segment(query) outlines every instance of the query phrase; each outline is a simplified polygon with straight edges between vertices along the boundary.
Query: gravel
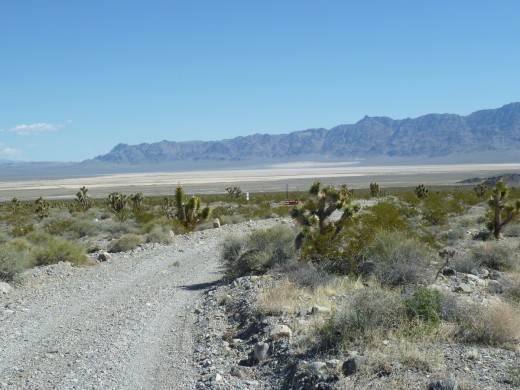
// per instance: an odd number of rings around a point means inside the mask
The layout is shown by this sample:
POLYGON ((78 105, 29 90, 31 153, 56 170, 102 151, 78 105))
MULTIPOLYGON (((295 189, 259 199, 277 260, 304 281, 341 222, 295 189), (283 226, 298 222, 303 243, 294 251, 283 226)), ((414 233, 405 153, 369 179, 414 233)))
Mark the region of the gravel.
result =
POLYGON ((0 389, 194 389, 200 374, 193 354, 197 339, 203 331, 197 323, 195 310, 204 292, 221 278, 219 266, 219 244, 230 234, 244 234, 254 229, 267 228, 280 221, 274 219, 225 226, 221 228, 177 236, 173 245, 147 244, 133 251, 111 255, 109 261, 91 267, 72 267, 66 263, 33 269, 27 273, 25 285, 0 296, 0 389))

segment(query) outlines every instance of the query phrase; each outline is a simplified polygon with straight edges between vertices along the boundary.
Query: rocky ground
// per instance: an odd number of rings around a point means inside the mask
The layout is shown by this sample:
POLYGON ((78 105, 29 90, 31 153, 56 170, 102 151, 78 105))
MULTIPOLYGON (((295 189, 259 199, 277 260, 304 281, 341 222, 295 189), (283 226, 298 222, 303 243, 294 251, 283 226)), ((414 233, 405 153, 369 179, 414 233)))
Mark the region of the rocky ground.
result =
MULTIPOLYGON (((175 245, 147 244, 132 252, 110 255, 108 261, 89 267, 72 267, 64 263, 30 270, 27 275, 25 285, 0 294, 0 389, 323 389, 429 389, 455 389, 453 382, 460 389, 514 389, 509 369, 520 364, 520 351, 465 344, 433 343, 409 346, 392 339, 381 341, 378 360, 361 345, 336 355, 310 354, 308 334, 300 330, 318 318, 328 316, 329 308, 312 305, 298 313, 286 312, 265 316, 258 309, 259 296, 282 278, 275 274, 259 277, 243 277, 231 282, 223 282, 219 262, 219 244, 230 234, 243 234, 289 221, 280 218, 232 225, 175 237, 175 245), (402 364, 404 354, 411 360, 406 364, 402 364)), ((437 287, 480 303, 495 299, 507 275, 479 270, 473 273, 447 272, 436 283, 437 287)), ((330 296, 330 300, 346 298, 330 296)))
MULTIPOLYGON (((327 315, 327 308, 317 307, 295 314, 285 313, 275 316, 259 316, 255 309, 258 297, 270 283, 272 276, 264 277, 244 277, 226 285, 215 286, 206 293, 202 305, 205 310, 196 310, 199 322, 204 331, 200 336, 196 350, 196 356, 201 372, 197 385, 199 389, 424 389, 436 381, 452 379, 460 389, 477 389, 484 390, 517 388, 510 381, 510 367, 520 364, 520 351, 474 345, 439 343, 416 345, 405 345, 394 339, 383 340, 378 351, 380 361, 376 362, 362 346, 336 355, 309 355, 304 345, 309 339, 297 330, 306 322, 311 322, 314 317, 327 315), (400 363, 404 356, 413 361, 408 364, 400 363)), ((470 275, 469 284, 475 299, 483 292, 485 283, 475 275, 470 275), (473 281, 478 278, 482 286, 477 286, 473 281)), ((460 274, 439 282, 444 288, 453 290, 463 282, 460 274)), ((435 389, 456 389, 448 386, 435 389)))
POLYGON ((200 305, 201 294, 221 278, 219 262, 219 246, 228 234, 244 234, 252 230, 272 226, 277 220, 267 220, 226 226, 221 228, 177 236, 174 245, 147 244, 131 252, 110 255, 109 260, 96 266, 74 267, 64 263, 29 270, 24 286, 12 289, 4 288, 0 294, 0 389, 193 389, 199 379, 198 365, 194 364, 193 354, 200 336, 206 331, 198 322, 193 308, 200 305))

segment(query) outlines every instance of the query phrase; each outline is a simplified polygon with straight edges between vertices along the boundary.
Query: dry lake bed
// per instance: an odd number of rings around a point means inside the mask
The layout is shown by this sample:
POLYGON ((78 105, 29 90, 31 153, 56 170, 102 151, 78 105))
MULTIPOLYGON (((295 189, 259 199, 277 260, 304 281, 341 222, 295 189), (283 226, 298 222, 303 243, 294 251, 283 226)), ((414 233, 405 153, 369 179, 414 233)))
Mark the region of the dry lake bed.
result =
POLYGON ((430 186, 453 185, 462 180, 475 177, 486 177, 509 173, 520 173, 520 163, 502 164, 468 164, 446 165, 394 166, 357 166, 339 163, 310 163, 300 163, 280 164, 261 169, 236 169, 195 171, 115 174, 61 179, 0 181, 0 201, 10 200, 14 197, 23 200, 33 199, 41 196, 54 199, 65 198, 72 198, 81 186, 86 186, 91 196, 101 198, 115 191, 126 193, 143 192, 146 196, 172 194, 176 186, 180 183, 189 194, 225 193, 225 189, 230 186, 239 186, 243 191, 256 192, 263 192, 294 191, 306 191, 314 180, 319 180, 326 184, 347 184, 349 188, 367 188, 371 182, 378 182, 383 188, 411 186, 423 183, 430 186))

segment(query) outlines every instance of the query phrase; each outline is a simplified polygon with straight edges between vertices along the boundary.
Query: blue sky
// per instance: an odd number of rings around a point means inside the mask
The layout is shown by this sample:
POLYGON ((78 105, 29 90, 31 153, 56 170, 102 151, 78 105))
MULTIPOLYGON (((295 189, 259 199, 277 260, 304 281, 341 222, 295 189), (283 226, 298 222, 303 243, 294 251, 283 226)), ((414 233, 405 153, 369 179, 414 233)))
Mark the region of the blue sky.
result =
POLYGON ((32 161, 80 161, 107 152, 118 143, 136 144, 156 141, 214 140, 258 133, 285 133, 297 130, 356 122, 365 116, 415 117, 434 112, 466 115, 479 109, 495 108, 520 99, 520 2, 503 0, 485 1, 411 1, 243 0, 138 1, 128 0, 0 0, 0 159, 32 161))

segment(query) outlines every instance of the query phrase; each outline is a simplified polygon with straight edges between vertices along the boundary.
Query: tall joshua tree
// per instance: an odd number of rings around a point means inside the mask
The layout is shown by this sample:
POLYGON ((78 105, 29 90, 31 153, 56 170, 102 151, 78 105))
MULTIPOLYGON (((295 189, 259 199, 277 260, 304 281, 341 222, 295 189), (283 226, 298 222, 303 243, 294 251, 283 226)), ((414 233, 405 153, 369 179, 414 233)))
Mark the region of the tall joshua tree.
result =
POLYGON ((317 181, 311 185, 309 192, 312 198, 300 207, 294 208, 291 215, 303 227, 297 242, 300 244, 303 238, 308 235, 325 235, 331 233, 335 236, 340 233, 347 221, 351 219, 360 207, 358 203, 351 203, 351 194, 345 185, 337 189, 333 185, 323 186, 317 181), (333 220, 331 217, 335 211, 340 211, 339 218, 333 220))
POLYGON ((75 202, 76 207, 81 209, 83 211, 87 211, 91 206, 91 200, 89 196, 87 195, 88 189, 84 186, 79 189, 79 190, 76 195, 75 202))
POLYGON ((499 180, 493 188, 493 193, 488 202, 492 212, 492 218, 487 227, 492 231, 496 239, 500 238, 502 228, 517 218, 520 212, 520 199, 518 199, 513 202, 507 202, 507 198, 509 194, 509 190, 503 180, 499 180))

